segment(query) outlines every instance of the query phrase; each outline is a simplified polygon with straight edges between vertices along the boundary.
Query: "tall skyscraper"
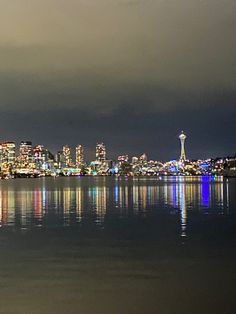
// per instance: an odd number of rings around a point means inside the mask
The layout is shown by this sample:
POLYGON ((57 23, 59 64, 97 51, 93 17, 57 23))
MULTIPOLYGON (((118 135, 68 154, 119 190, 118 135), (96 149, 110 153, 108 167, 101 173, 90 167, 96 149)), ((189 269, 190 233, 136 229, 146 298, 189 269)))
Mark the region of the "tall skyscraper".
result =
POLYGON ((183 161, 186 160, 185 145, 185 141, 187 137, 184 133, 183 130, 179 136, 181 147, 180 161, 181 160, 183 161))
POLYGON ((43 164, 41 163, 45 162, 46 158, 46 151, 43 145, 38 145, 33 148, 33 154, 34 160, 36 164, 43 164))
POLYGON ((106 149, 104 143, 97 143, 96 148, 96 160, 100 162, 104 162, 106 159, 106 149))
POLYGON ((1 165, 3 163, 13 164, 15 161, 15 143, 13 142, 5 142, 0 144, 0 161, 1 165))
POLYGON ((34 161, 37 167, 42 168, 44 168, 44 170, 49 167, 49 165, 53 164, 54 160, 54 156, 50 153, 50 151, 42 145, 38 145, 33 148, 33 155, 34 161))
POLYGON ((58 168, 62 168, 66 166, 65 158, 63 152, 64 151, 58 151, 56 155, 55 154, 55 159, 57 163, 58 168))
POLYGON ((69 146, 68 145, 64 145, 63 148, 63 153, 65 161, 66 168, 67 167, 71 167, 72 165, 72 161, 71 150, 69 146))
POLYGON ((83 165, 84 161, 84 150, 82 145, 77 145, 76 150, 76 167, 79 168, 83 165))
POLYGON ((16 158, 15 143, 13 142, 7 142, 5 143, 7 147, 7 157, 8 163, 14 163, 16 158))
POLYGON ((32 142, 30 141, 23 141, 20 143, 19 156, 19 160, 22 162, 32 162, 32 142))

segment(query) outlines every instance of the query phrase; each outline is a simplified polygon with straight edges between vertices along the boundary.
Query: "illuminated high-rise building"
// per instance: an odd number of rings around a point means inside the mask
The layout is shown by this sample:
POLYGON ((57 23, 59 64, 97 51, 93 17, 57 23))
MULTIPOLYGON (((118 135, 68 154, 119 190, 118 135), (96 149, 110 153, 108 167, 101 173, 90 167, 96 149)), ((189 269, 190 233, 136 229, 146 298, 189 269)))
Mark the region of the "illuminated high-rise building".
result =
POLYGON ((34 160, 36 164, 40 164, 44 162, 45 162, 46 158, 46 151, 43 145, 38 145, 33 148, 33 154, 34 160))
POLYGON ((77 145, 76 150, 76 167, 80 168, 83 165, 84 161, 84 150, 82 145, 77 145))
POLYGON ((31 162, 32 160, 32 142, 30 141, 23 141, 20 143, 19 156, 19 160, 23 162, 31 162))
POLYGON ((0 163, 9 163, 13 164, 15 161, 15 143, 13 142, 5 142, 0 144, 0 163))
POLYGON ((64 145, 63 148, 63 153, 66 167, 71 167, 72 165, 72 161, 71 150, 69 146, 68 145, 64 145))
POLYGON ((60 168, 62 168, 66 166, 65 159, 63 152, 64 151, 58 151, 56 155, 55 156, 55 162, 57 163, 57 167, 60 168))
POLYGON ((54 157, 52 153, 46 148, 42 145, 38 145, 33 148, 33 155, 34 161, 37 166, 37 167, 45 169, 50 167, 48 166, 54 163, 54 157))
POLYGON ((186 160, 185 145, 185 141, 187 137, 184 133, 183 130, 179 136, 181 147, 180 160, 184 161, 185 160, 186 160))
POLYGON ((5 143, 7 147, 7 157, 8 163, 14 163, 16 158, 16 153, 15 149, 16 147, 14 142, 7 142, 5 143))
POLYGON ((5 144, 6 143, 1 143, 0 146, 0 163, 2 164, 6 162, 7 162, 7 148, 5 144))
POLYGON ((96 148, 96 160, 100 162, 104 162, 106 159, 106 149, 104 143, 97 143, 96 148))

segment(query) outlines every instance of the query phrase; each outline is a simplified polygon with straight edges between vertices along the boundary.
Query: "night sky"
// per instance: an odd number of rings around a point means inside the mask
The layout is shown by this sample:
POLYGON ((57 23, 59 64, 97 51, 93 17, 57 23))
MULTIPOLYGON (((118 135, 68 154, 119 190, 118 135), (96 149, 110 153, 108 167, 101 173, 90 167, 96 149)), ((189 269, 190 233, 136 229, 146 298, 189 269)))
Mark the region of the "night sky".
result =
POLYGON ((94 148, 98 140, 106 143, 109 157, 113 158, 118 154, 140 155, 145 151, 150 159, 167 160, 179 157, 179 144, 178 135, 182 129, 188 136, 186 144, 188 158, 235 155, 236 151, 236 42, 235 38, 236 22, 236 0, 230 0, 0 0, 0 141, 14 140, 18 143, 22 140, 32 140, 34 144, 44 144, 54 153, 65 143, 74 146, 79 143, 85 146, 86 159, 94 158, 94 148))

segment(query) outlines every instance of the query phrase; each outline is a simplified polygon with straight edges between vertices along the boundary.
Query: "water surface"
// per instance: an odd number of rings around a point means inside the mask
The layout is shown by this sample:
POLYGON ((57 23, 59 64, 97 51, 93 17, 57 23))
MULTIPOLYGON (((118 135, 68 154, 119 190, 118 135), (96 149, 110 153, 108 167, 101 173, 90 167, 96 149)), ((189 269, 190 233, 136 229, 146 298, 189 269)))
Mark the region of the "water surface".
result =
POLYGON ((125 178, 101 177, 71 177, 63 178, 21 179, 0 181, 0 247, 1 251, 0 268, 0 313, 24 314, 53 313, 132 313, 231 313, 235 305, 236 253, 236 180, 210 177, 125 178))

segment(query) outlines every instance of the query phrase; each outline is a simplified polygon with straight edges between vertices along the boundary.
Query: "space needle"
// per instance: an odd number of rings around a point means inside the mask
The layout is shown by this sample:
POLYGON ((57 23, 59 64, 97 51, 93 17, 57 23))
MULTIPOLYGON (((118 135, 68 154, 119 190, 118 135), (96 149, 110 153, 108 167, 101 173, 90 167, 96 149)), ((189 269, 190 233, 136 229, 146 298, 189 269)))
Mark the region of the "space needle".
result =
POLYGON ((183 130, 179 136, 180 141, 181 145, 181 149, 180 160, 182 161, 186 160, 185 147, 185 141, 187 137, 184 133, 183 130))

